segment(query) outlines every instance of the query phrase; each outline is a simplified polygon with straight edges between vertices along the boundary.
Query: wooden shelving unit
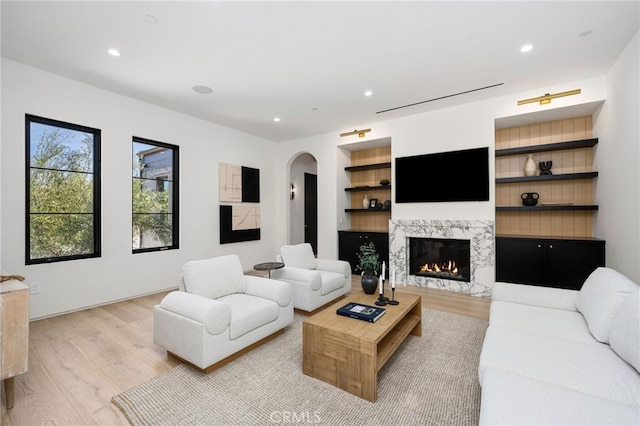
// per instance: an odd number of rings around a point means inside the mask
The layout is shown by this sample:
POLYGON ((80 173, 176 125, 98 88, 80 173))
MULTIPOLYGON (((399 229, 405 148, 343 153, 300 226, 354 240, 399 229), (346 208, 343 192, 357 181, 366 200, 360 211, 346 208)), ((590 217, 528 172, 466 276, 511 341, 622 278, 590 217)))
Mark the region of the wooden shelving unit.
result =
POLYGON ((594 148, 599 140, 592 137, 592 120, 590 116, 585 116, 496 130, 495 170, 496 198, 496 234, 508 236, 571 237, 593 237, 593 214, 599 209, 593 199, 593 180, 598 177, 598 172, 593 170, 594 148), (524 166, 529 154, 534 154, 534 161, 553 161, 550 175, 524 176, 524 166), (537 192, 540 196, 538 204, 532 207, 523 207, 520 195, 526 192, 537 192))

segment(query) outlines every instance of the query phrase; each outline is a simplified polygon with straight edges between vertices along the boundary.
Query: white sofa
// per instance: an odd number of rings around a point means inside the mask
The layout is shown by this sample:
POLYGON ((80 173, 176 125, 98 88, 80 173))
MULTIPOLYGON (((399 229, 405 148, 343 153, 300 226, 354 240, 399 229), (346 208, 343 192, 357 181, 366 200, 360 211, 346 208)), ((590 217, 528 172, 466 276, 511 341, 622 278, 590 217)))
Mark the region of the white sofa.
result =
POLYGON ((294 305, 296 309, 307 312, 311 312, 336 299, 351 292, 351 267, 349 263, 343 260, 315 258, 311 245, 307 243, 292 245, 285 245, 281 247, 278 259, 286 265, 282 268, 271 271, 271 278, 287 282, 292 286, 294 305))
POLYGON ((241 351, 249 349, 277 334, 293 322, 293 299, 290 285, 281 281, 260 277, 244 275, 239 257, 235 254, 188 262, 183 266, 179 291, 174 291, 166 295, 158 306, 154 307, 153 315, 154 321, 153 340, 171 354, 200 368, 207 372, 227 362, 241 351))
POLYGON ((489 322, 479 362, 479 378, 481 391, 480 425, 640 425, 640 294, 638 285, 610 268, 598 268, 588 277, 580 291, 496 282, 493 288, 489 322))

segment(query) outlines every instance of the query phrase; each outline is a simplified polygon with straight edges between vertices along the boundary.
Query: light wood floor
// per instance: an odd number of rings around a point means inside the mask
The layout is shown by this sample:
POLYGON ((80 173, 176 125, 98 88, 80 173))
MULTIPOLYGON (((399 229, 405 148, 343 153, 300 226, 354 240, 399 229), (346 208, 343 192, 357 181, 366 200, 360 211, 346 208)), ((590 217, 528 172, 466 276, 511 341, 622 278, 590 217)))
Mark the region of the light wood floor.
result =
MULTIPOLYGON (((38 425, 129 425, 123 415, 110 401, 113 396, 176 366, 179 362, 167 356, 164 350, 152 342, 152 307, 160 302, 166 292, 37 321, 30 322, 29 370, 15 379, 15 407, 7 411, 3 390, 0 423, 7 426, 38 425)), ((489 314, 489 300, 447 291, 399 286, 395 291, 421 294, 423 307, 447 311, 487 319, 489 314)), ((353 291, 361 291, 358 275, 353 280, 353 291)))

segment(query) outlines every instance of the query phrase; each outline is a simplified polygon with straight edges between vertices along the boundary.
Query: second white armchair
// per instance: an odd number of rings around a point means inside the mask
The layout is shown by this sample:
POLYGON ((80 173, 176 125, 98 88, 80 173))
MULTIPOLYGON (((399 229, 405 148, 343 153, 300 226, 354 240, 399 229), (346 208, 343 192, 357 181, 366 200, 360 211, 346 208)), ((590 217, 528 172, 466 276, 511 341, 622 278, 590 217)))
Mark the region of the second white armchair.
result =
POLYGON ((307 243, 299 244, 282 246, 278 258, 286 265, 282 268, 271 271, 271 278, 289 283, 292 287, 294 307, 298 310, 310 312, 342 296, 351 292, 351 268, 348 262, 335 259, 315 258, 311 245, 307 243))

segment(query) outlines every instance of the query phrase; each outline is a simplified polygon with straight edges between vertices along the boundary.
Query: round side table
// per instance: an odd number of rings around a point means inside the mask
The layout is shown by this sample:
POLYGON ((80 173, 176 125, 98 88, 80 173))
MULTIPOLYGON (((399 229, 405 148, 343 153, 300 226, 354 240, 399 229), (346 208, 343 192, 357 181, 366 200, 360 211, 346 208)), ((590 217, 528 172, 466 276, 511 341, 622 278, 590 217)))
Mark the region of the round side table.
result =
POLYGON ((271 277, 271 270, 275 269, 279 269, 285 266, 284 263, 280 262, 263 262, 265 263, 261 263, 254 265, 253 269, 259 271, 268 270, 269 276, 270 279, 271 277))

